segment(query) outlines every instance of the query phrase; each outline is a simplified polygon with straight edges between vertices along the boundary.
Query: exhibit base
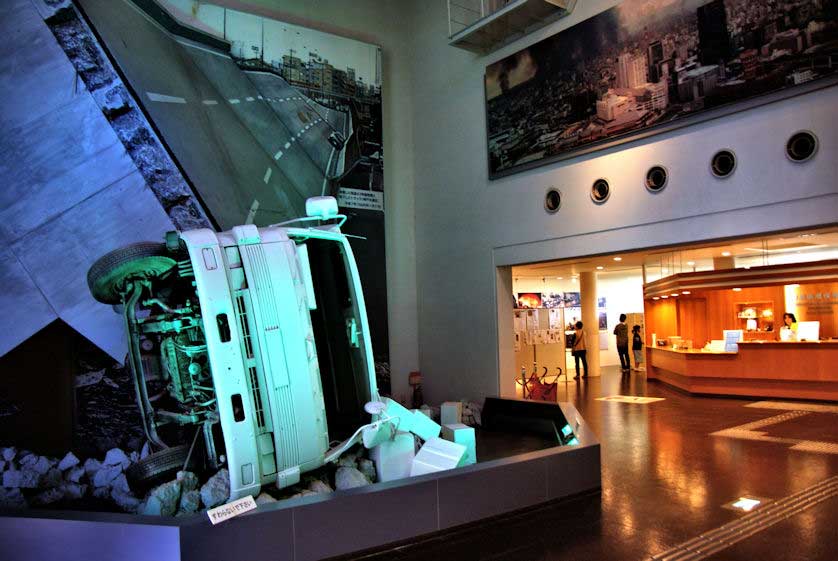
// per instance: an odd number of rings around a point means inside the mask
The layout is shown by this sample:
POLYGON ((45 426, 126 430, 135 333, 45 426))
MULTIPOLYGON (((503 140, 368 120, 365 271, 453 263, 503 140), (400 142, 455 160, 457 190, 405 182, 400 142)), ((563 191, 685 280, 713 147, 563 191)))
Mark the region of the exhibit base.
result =
MULTIPOLYGON (((507 456, 455 469, 323 495, 309 496, 259 506, 256 510, 213 526, 205 513, 173 519, 123 514, 39 511, 6 511, 0 518, 0 542, 4 544, 3 558, 9 561, 87 561, 119 559, 123 561, 300 560, 313 560, 379 547, 433 533, 600 488, 600 444, 575 408, 567 402, 556 405, 498 399, 493 406, 502 413, 493 424, 509 434, 510 425, 498 427, 514 416, 565 419, 578 443, 507 456), (530 415, 530 406, 539 409, 530 415)), ((509 437, 512 450, 515 438, 509 437)))

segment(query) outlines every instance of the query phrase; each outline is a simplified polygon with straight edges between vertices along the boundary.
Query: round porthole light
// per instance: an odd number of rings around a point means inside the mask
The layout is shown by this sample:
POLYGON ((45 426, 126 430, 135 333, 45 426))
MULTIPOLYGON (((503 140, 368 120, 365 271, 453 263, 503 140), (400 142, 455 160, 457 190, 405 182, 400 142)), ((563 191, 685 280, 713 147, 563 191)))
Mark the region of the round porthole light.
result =
POLYGON ((808 161, 814 156, 818 148, 818 139, 811 131, 798 131, 791 136, 786 144, 786 154, 788 158, 794 162, 801 163, 808 161))
POLYGON ((593 184, 591 190, 591 197, 594 202, 598 204, 602 204, 607 201, 610 196, 610 186, 607 180, 603 178, 599 178, 593 184))
POLYGON ((665 167, 658 165, 652 167, 647 171, 645 183, 647 190, 654 193, 662 191, 666 187, 668 180, 668 173, 665 167))
POLYGON ((556 213, 560 209, 562 200, 562 194, 558 189, 554 188, 550 188, 545 195, 544 204, 545 209, 548 213, 552 214, 556 213))
POLYGON ((725 178, 730 176, 734 171, 736 167, 736 158, 734 153, 732 150, 724 149, 716 153, 711 160, 711 171, 713 175, 719 178, 725 178))

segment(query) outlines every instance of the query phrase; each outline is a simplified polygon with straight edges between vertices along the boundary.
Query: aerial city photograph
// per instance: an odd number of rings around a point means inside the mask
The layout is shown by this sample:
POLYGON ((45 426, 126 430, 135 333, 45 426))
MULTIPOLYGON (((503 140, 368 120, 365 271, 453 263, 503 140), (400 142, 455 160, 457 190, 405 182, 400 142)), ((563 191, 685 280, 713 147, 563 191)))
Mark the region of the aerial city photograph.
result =
POLYGON ((838 64, 838 0, 626 0, 613 8, 486 67, 485 79, 490 176, 533 162, 546 162, 564 153, 604 140, 609 140, 711 108, 806 83, 834 73, 838 64))

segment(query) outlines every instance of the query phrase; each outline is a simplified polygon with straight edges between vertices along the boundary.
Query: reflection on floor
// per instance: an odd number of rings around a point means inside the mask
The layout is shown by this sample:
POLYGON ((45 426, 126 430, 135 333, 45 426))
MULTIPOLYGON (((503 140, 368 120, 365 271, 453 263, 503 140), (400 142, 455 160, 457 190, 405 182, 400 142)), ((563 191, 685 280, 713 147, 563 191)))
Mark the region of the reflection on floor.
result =
MULTIPOLYGON (((601 494, 588 495, 523 513, 356 558, 374 560, 550 560, 649 559, 703 533, 741 518, 746 514, 722 507, 744 495, 780 500, 838 475, 838 455, 790 447, 788 439, 838 443, 838 424, 834 415, 822 409, 801 407, 811 415, 795 415, 760 429, 779 442, 709 436, 715 432, 747 424, 752 425, 793 410, 795 406, 748 406, 758 400, 693 397, 656 382, 647 382, 643 372, 622 378, 619 371, 606 368, 602 377, 560 387, 559 399, 573 402, 602 441, 603 486, 601 494), (643 405, 597 400, 614 395, 660 397, 666 400, 643 405)), ((838 497, 829 498, 706 558, 714 560, 755 559, 834 560, 838 544, 838 497)))

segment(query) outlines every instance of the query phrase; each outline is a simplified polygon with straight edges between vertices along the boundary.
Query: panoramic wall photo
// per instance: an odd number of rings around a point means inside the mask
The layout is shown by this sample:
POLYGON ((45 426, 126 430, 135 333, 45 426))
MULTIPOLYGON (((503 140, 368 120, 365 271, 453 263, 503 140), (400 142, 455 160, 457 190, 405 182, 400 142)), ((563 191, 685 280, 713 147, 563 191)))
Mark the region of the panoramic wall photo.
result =
POLYGON ((485 81, 489 173, 491 178, 565 157, 577 150, 599 143, 630 138, 633 133, 756 96, 795 87, 836 73, 838 66, 838 0, 626 0, 615 7, 486 67, 485 81))

